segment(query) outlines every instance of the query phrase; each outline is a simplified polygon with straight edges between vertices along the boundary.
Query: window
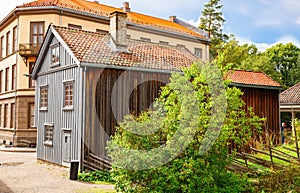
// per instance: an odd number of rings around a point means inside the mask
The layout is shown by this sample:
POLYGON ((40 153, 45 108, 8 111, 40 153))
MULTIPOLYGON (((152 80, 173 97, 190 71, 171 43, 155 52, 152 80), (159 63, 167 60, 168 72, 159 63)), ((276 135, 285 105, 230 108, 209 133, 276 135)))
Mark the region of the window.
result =
POLYGON ((28 112, 28 120, 29 118, 28 123, 29 124, 28 127, 30 128, 35 127, 34 120, 34 103, 29 103, 28 112))
POLYGON ((30 43, 34 46, 36 46, 42 43, 43 42, 44 30, 44 22, 31 22, 30 25, 30 43))
POLYGON ((17 27, 16 25, 13 29, 13 38, 12 51, 15 52, 16 51, 18 47, 17 42, 18 44, 17 37, 17 27))
POLYGON ((0 73, 0 93, 2 93, 3 89, 2 91, 3 87, 3 70, 1 70, 0 73))
POLYGON ((9 89, 9 68, 8 66, 5 70, 5 91, 8 91, 9 89))
POLYGON ((109 32, 105 30, 97 29, 96 28, 96 32, 101 34, 104 35, 108 34, 109 32))
POLYGON ((10 32, 11 31, 7 32, 6 37, 6 55, 10 55, 11 53, 11 39, 10 32))
POLYGON ((11 105, 11 109, 10 113, 11 111, 10 122, 10 126, 11 128, 15 128, 15 105, 13 102, 11 105))
POLYGON ((40 109, 43 110, 47 110, 48 102, 48 86, 43 86, 41 87, 40 88, 40 109))
POLYGON ((140 40, 146 42, 151 42, 151 39, 147 38, 145 38, 141 37, 140 40))
POLYGON ((59 65, 59 44, 53 44, 55 45, 51 45, 51 64, 52 66, 56 66, 59 65))
POLYGON ((194 51, 194 53, 197 57, 202 58, 202 49, 200 48, 195 48, 194 51))
POLYGON ((11 86, 12 90, 15 90, 16 86, 16 65, 15 63, 12 67, 12 88, 11 86))
POLYGON ((9 118, 8 109, 8 104, 4 104, 4 127, 8 127, 9 118))
POLYGON ((169 43, 164 41, 159 41, 159 44, 164 45, 169 45, 169 43))
POLYGON ((183 49, 185 48, 185 45, 179 44, 177 44, 177 47, 183 49))
MULTIPOLYGON (((34 81, 30 75, 29 77, 29 88, 35 88, 35 79, 34 81)), ((31 74, 35 63, 33 62, 29 62, 29 74, 31 74)))
POLYGON ((68 27, 71 28, 78 29, 82 29, 82 26, 73 24, 68 24, 68 27))
POLYGON ((0 128, 2 125, 2 105, 0 105, 0 128))
POLYGON ((2 36, 0 42, 1 46, 0 47, 0 57, 1 59, 5 57, 5 53, 4 42, 4 36, 2 36))
POLYGON ((44 139, 44 143, 45 145, 49 145, 52 146, 53 142, 53 132, 54 128, 53 124, 44 123, 46 124, 44 124, 45 128, 44 139))
POLYGON ((73 107, 73 94, 74 82, 72 81, 68 82, 65 82, 64 85, 64 109, 72 109, 73 107))

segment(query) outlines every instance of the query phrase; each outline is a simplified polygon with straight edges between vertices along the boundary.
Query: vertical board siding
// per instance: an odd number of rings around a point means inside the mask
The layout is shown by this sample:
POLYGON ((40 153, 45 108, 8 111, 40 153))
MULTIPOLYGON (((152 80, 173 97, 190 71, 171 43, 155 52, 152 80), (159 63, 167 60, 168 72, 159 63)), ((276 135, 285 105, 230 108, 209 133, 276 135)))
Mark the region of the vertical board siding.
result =
POLYGON ((118 122, 123 120, 124 116, 129 113, 137 115, 142 111, 146 110, 158 95, 161 87, 162 86, 169 81, 170 74, 141 72, 128 70, 129 71, 109 69, 89 68, 88 67, 86 77, 86 119, 84 144, 85 146, 84 154, 85 169, 106 169, 99 166, 98 167, 96 161, 92 162, 91 160, 95 160, 95 156, 102 159, 106 164, 106 160, 109 160, 105 149, 107 140, 115 133, 115 128, 118 124, 118 122), (115 108, 116 112, 113 112, 113 108, 115 108), (137 85, 138 82, 143 84, 137 85), (128 110, 125 105, 129 106, 128 110))
MULTIPOLYGON (((251 106, 252 107, 255 114, 261 117, 265 117, 266 119, 266 124, 267 128, 264 127, 263 128, 263 133, 265 133, 266 129, 270 130, 270 137, 274 144, 278 144, 280 141, 280 134, 279 107, 279 90, 266 89, 250 88, 242 87, 241 89, 244 94, 242 98, 245 102, 247 107, 251 106)), ((267 143, 266 137, 265 134, 261 137, 263 137, 265 143, 267 143)))
POLYGON ((80 158, 81 127, 82 111, 82 83, 81 79, 82 69, 77 67, 41 76, 39 76, 36 83, 37 87, 36 92, 36 103, 38 108, 39 102, 39 98, 40 94, 39 85, 48 85, 48 111, 40 111, 36 107, 36 115, 38 115, 36 120, 36 124, 38 129, 38 139, 37 158, 51 162, 61 165, 62 163, 62 144, 63 128, 71 129, 71 160, 79 160, 80 158), (63 110, 64 90, 64 85, 63 81, 67 81, 68 80, 74 80, 73 110, 63 110), (44 145, 44 123, 54 123, 53 140, 53 146, 44 145))

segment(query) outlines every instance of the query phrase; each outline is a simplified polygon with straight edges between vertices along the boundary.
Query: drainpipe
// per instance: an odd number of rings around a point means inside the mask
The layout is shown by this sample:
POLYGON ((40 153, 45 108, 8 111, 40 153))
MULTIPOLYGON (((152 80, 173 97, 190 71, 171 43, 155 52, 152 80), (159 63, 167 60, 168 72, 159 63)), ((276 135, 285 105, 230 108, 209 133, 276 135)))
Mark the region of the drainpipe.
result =
MULTIPOLYGON (((19 62, 18 61, 19 43, 19 16, 16 16, 17 22, 17 40, 16 57, 16 69, 15 76, 16 78, 14 82, 15 94, 14 99, 15 97, 14 114, 14 125, 13 142, 13 146, 15 146, 16 127, 17 125, 17 119, 16 115, 17 115, 16 111, 17 103, 17 83, 18 66, 19 62)), ((16 13, 13 14, 16 15, 16 13)))

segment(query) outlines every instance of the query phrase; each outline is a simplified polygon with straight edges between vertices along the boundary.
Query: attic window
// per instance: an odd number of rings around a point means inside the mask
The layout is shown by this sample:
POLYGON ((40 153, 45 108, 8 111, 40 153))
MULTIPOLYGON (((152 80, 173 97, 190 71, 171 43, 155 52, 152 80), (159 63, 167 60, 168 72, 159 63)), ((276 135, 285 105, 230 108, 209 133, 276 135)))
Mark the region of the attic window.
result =
POLYGON ((59 43, 58 43, 51 45, 51 64, 52 68, 54 66, 58 66, 59 64, 59 43))
POLYGON ((105 30, 97 29, 96 28, 96 32, 101 34, 104 35, 108 34, 109 32, 105 30))
POLYGON ((142 37, 141 36, 140 40, 146 42, 151 42, 151 39, 142 37))

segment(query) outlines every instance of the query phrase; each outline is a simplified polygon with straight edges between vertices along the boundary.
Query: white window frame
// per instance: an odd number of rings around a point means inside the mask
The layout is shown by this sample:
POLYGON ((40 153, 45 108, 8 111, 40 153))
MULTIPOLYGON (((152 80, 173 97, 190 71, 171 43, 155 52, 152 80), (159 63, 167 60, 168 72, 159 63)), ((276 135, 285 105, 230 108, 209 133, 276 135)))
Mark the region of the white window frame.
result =
POLYGON ((73 110, 74 106, 74 80, 72 79, 73 80, 69 80, 63 81, 63 110, 73 110), (67 97, 66 94, 66 89, 70 86, 72 86, 72 93, 68 92, 68 96, 67 97), (68 97, 68 101, 66 101, 66 98, 68 97), (71 106, 70 104, 71 102, 71 106))
POLYGON ((203 52, 202 48, 195 48, 194 51, 194 55, 200 58, 204 57, 203 56, 203 52))
POLYGON ((51 67, 55 67, 60 65, 60 44, 58 43, 54 43, 56 44, 53 44, 50 46, 51 50, 51 67))
POLYGON ((48 107, 49 97, 49 92, 48 85, 40 85, 39 87, 40 91, 39 96, 40 94, 39 101, 39 110, 42 111, 47 111, 48 107), (42 106, 42 90, 45 90, 43 89, 47 90, 47 97, 46 106, 42 106))
POLYGON ((54 132, 54 124, 52 123, 44 123, 44 145, 51 146, 53 146, 54 132))

